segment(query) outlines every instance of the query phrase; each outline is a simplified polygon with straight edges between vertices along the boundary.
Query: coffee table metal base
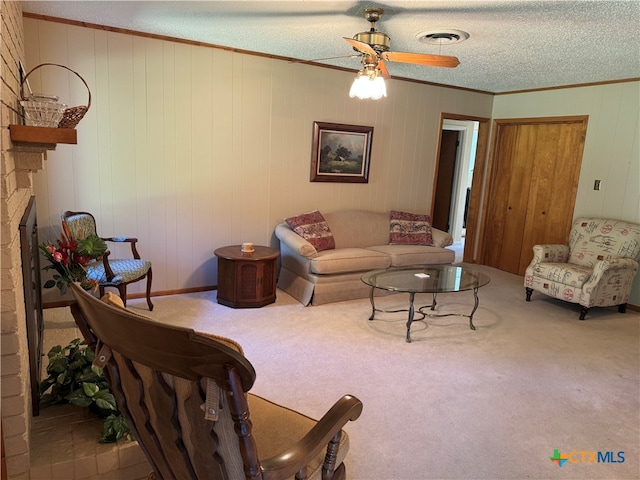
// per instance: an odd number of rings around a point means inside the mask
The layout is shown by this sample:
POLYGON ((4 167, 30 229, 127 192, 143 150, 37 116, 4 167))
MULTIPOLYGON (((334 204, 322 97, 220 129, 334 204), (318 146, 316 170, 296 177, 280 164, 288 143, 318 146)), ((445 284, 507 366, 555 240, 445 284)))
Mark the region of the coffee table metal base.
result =
POLYGON ((471 330, 477 330, 473 323, 473 316, 479 305, 479 299, 477 294, 478 288, 473 288, 474 298, 474 307, 469 315, 455 313, 443 314, 438 314, 425 312, 424 309, 429 309, 434 312, 437 302, 437 294, 433 293, 433 299, 431 305, 425 305, 420 307, 416 310, 414 303, 415 296, 415 292, 409 292, 409 309, 385 310, 379 309, 375 307, 374 294, 375 287, 371 287, 370 294, 370 301, 372 308, 372 312, 369 318, 370 321, 374 320, 375 314, 377 312, 387 313, 408 312, 408 319, 406 325, 407 329, 406 336, 406 342, 411 344, 411 326, 414 321, 420 321, 427 317, 436 317, 457 316, 469 318, 469 326, 471 330), (416 314, 421 315, 420 318, 415 318, 416 314))

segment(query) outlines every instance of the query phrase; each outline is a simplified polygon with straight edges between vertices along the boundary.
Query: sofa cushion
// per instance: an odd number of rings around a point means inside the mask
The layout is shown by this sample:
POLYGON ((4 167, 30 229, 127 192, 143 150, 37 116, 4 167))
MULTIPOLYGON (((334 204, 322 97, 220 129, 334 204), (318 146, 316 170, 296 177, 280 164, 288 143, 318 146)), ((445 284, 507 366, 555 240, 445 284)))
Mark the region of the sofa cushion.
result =
POLYGON ((329 212, 325 213, 324 216, 333 234, 335 241, 336 249, 356 247, 357 248, 365 248, 374 245, 387 244, 389 237, 389 212, 375 212, 364 210, 341 210, 343 211, 329 212))
POLYGON ((363 271, 384 268, 388 268, 391 264, 391 259, 388 254, 368 249, 356 248, 340 248, 342 249, 329 250, 317 253, 319 254, 310 260, 310 272, 316 274, 335 274, 339 273, 363 271))
POLYGON ((319 251, 335 249, 335 243, 333 235, 324 217, 318 210, 285 219, 286 222, 293 231, 313 245, 319 251))
POLYGON ((391 261, 391 267, 432 264, 451 264, 455 259, 455 251, 448 249, 439 247, 422 245, 379 245, 381 246, 368 247, 368 249, 388 255, 391 261))
POLYGON ((390 231, 389 244, 394 245, 433 245, 430 216, 399 211, 390 210, 390 231))

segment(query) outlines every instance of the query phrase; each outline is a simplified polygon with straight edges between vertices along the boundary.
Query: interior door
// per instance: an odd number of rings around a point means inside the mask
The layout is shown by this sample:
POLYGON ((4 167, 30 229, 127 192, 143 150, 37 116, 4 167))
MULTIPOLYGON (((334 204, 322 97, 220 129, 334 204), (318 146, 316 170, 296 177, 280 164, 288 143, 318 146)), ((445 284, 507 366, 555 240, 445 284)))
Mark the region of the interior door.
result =
POLYGON ((432 226, 440 230, 448 232, 454 182, 455 171, 459 141, 459 132, 454 130, 442 130, 441 134, 440 151, 438 166, 434 205, 434 210, 432 222, 432 226))
POLYGON ((546 243, 566 243, 572 222, 588 117, 563 117, 556 119, 523 119, 496 121, 496 131, 494 139, 493 162, 486 216, 483 250, 483 263, 508 272, 523 275, 533 255, 532 249, 535 244, 546 243))

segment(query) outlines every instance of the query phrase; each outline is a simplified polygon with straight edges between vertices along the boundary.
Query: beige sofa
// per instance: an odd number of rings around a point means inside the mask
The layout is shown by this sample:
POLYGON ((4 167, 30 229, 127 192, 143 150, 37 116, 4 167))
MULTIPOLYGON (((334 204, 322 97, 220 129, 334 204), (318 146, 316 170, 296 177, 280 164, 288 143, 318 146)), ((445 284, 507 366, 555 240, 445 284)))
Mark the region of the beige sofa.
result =
POLYGON ((281 267, 277 286, 305 305, 314 305, 367 297, 371 289, 360 280, 362 273, 370 270, 413 265, 438 264, 451 264, 455 258, 455 251, 444 248, 454 242, 450 234, 432 228, 433 246, 419 245, 389 245, 390 222, 389 214, 362 210, 347 210, 323 214, 335 240, 335 249, 319 251, 310 243, 295 232, 285 223, 279 224, 275 229, 275 235, 280 241, 281 267))

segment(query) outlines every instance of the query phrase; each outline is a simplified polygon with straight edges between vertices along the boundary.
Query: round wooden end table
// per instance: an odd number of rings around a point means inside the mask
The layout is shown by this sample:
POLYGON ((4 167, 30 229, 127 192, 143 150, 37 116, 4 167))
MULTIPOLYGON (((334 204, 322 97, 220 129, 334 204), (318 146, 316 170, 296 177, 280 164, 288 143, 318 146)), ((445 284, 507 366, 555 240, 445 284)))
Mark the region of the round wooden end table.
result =
POLYGON ((214 253, 218 259, 218 275, 217 298, 218 303, 234 308, 251 308, 260 307, 275 302, 276 296, 277 270, 277 260, 279 256, 279 251, 270 247, 255 245, 254 252, 246 253, 241 251, 241 244, 217 248, 214 253))

